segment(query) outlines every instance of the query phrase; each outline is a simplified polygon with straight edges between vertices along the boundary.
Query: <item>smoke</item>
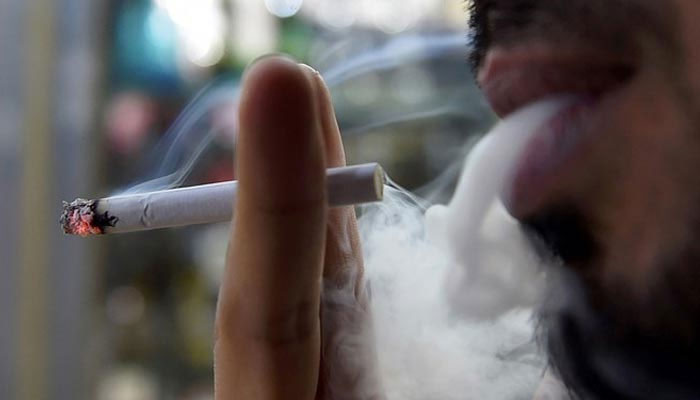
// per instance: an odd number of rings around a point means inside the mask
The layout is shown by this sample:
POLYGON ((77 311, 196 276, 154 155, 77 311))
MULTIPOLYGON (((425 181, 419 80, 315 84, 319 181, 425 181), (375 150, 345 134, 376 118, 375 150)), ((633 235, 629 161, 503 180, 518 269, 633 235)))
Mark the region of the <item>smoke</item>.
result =
MULTIPOLYGON (((483 127, 492 122, 492 114, 472 83, 465 61, 468 50, 463 34, 414 35, 392 38, 379 45, 345 54, 342 46, 337 46, 318 57, 320 62, 328 65, 320 70, 332 94, 340 127, 345 137, 360 135, 395 125, 419 121, 448 119, 464 121, 468 125, 483 127), (403 72, 409 72, 403 81, 413 83, 436 76, 442 77, 427 84, 428 91, 423 90, 420 101, 403 102, 391 97, 383 97, 361 104, 348 100, 347 94, 371 78, 395 76, 403 72)), ((148 159, 153 161, 153 165, 147 165, 138 181, 117 191, 112 195, 141 193, 183 186, 190 175, 216 141, 235 151, 236 119, 240 89, 238 81, 229 77, 222 77, 212 82, 197 94, 167 131, 148 159), (219 117, 226 114, 229 119, 219 117)), ((395 86, 406 89, 406 82, 395 82, 395 86)))
POLYGON ((205 152, 211 147, 213 140, 219 136, 228 135, 232 138, 235 124, 218 124, 214 113, 223 112, 236 117, 239 92, 239 87, 224 79, 220 79, 213 82, 199 92, 182 111, 176 120, 166 132, 161 140, 152 152, 150 159, 155 164, 148 167, 144 178, 126 189, 119 190, 116 194, 134 194, 173 188, 182 186, 205 152))
MULTIPOLYGON (((329 87, 334 87, 353 78, 372 72, 376 72, 394 69, 398 67, 405 67, 406 65, 422 61, 454 56, 456 50, 458 55, 463 55, 466 47, 463 35, 448 34, 450 35, 415 35, 399 36, 381 46, 348 59, 343 60, 332 67, 321 71, 325 81, 329 87)), ((323 59, 332 58, 333 53, 323 55, 323 59)))
POLYGON ((390 191, 385 202, 367 211, 359 221, 365 258, 366 275, 371 288, 371 306, 380 380, 387 399, 529 399, 534 392, 544 367, 533 340, 530 311, 526 309, 515 310, 496 318, 484 320, 465 320, 455 317, 445 287, 451 266, 450 255, 426 237, 424 216, 413 202, 405 200, 400 194, 390 191))
POLYGON ((428 210, 427 217, 429 230, 451 255, 452 259, 459 267, 454 269, 449 278, 449 295, 459 312, 472 317, 492 317, 516 306, 531 306, 535 304, 542 289, 538 260, 517 224, 508 216, 500 202, 499 197, 509 179, 516 159, 531 136, 545 121, 569 102, 571 98, 558 98, 538 102, 516 113, 500 123, 474 147, 469 156, 455 194, 448 207, 436 206, 428 210))
MULTIPOLYGON (((501 189, 508 180, 514 162, 531 133, 561 107, 567 104, 567 99, 554 99, 533 105, 500 123, 473 148, 468 157, 455 196, 448 206, 433 206, 424 215, 423 204, 406 192, 388 187, 385 202, 363 207, 359 223, 364 251, 366 275, 370 285, 374 335, 360 334, 361 340, 347 339, 343 345, 376 346, 378 369, 384 392, 388 399, 531 399, 544 373, 545 362, 534 341, 532 309, 540 300, 544 282, 543 270, 516 223, 509 217, 498 200, 501 189)), ((371 361, 359 362, 350 355, 349 365, 362 365, 371 361)), ((345 350, 345 354, 362 354, 362 350, 352 351, 345 350)))

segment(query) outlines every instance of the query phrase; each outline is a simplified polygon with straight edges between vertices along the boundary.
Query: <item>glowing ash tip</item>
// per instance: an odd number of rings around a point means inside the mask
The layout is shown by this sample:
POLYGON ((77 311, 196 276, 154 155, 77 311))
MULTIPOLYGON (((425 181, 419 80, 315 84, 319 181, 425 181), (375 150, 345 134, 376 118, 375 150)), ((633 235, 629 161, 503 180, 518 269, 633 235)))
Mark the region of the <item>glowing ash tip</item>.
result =
POLYGON ((116 221, 116 217, 110 216, 106 213, 100 215, 97 211, 98 200, 88 200, 79 198, 69 203, 63 201, 63 210, 60 219, 60 223, 63 229, 64 233, 84 237, 94 235, 103 234, 105 226, 113 226, 116 221))

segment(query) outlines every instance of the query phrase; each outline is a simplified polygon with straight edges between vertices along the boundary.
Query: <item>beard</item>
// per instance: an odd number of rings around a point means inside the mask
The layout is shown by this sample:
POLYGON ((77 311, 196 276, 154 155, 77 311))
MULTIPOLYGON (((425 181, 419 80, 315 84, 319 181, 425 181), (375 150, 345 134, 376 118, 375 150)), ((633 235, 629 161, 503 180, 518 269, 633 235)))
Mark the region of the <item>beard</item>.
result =
POLYGON ((599 246, 587 230, 586 219, 571 211, 574 207, 558 207, 544 215, 525 222, 536 246, 544 256, 557 258, 561 267, 549 271, 548 294, 538 313, 538 341, 547 352, 550 366, 570 391, 574 398, 597 399, 700 399, 700 343, 696 342, 700 335, 700 248, 693 239, 700 237, 700 223, 692 224, 698 228, 674 251, 659 259, 658 274, 639 291, 624 283, 604 285, 594 278, 595 263, 604 263, 599 246))

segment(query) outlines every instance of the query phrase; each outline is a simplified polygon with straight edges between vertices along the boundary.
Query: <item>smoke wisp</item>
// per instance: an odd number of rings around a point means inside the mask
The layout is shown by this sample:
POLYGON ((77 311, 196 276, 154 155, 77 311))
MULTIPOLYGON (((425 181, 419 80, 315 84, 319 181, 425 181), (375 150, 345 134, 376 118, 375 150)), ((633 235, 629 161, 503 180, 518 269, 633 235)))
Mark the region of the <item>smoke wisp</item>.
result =
MULTIPOLYGON (((443 118, 455 118, 467 120, 476 125, 490 122, 492 117, 488 107, 475 93, 477 89, 472 83, 464 61, 468 52, 463 34, 446 34, 442 35, 412 35, 393 38, 378 46, 361 50, 354 54, 340 55, 332 50, 321 56, 327 65, 321 72, 333 96, 340 127, 345 137, 363 134, 390 126, 424 120, 439 120, 443 118), (437 70, 448 66, 454 71, 461 70, 464 76, 448 77, 446 81, 431 82, 432 91, 430 96, 423 96, 422 101, 408 104, 390 99, 382 98, 367 104, 358 104, 347 100, 344 94, 363 84, 363 79, 384 74, 396 74, 402 71, 429 71, 436 75, 440 75, 437 70)), ((239 82, 230 78, 219 78, 200 91, 186 107, 153 150, 150 160, 154 160, 153 165, 148 166, 138 182, 117 191, 111 195, 133 194, 181 187, 216 139, 228 141, 227 145, 235 151, 236 123, 234 118, 223 125, 214 117, 222 112, 236 117, 240 91, 239 82)), ((431 79, 429 74, 420 74, 419 78, 431 79)))

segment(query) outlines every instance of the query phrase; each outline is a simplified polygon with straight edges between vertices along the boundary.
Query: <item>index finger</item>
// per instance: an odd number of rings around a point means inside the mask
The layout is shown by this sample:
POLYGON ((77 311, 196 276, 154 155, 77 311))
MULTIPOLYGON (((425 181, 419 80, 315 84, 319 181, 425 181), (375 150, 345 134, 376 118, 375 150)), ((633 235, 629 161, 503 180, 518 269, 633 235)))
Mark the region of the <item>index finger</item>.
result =
POLYGON ((319 308, 325 233, 325 161, 313 87, 306 72, 298 64, 284 58, 274 57, 257 62, 246 74, 240 109, 240 133, 237 152, 237 165, 239 188, 225 275, 222 285, 217 313, 217 339, 215 353, 216 398, 295 399, 310 399, 314 397, 317 383, 320 346, 319 308))

